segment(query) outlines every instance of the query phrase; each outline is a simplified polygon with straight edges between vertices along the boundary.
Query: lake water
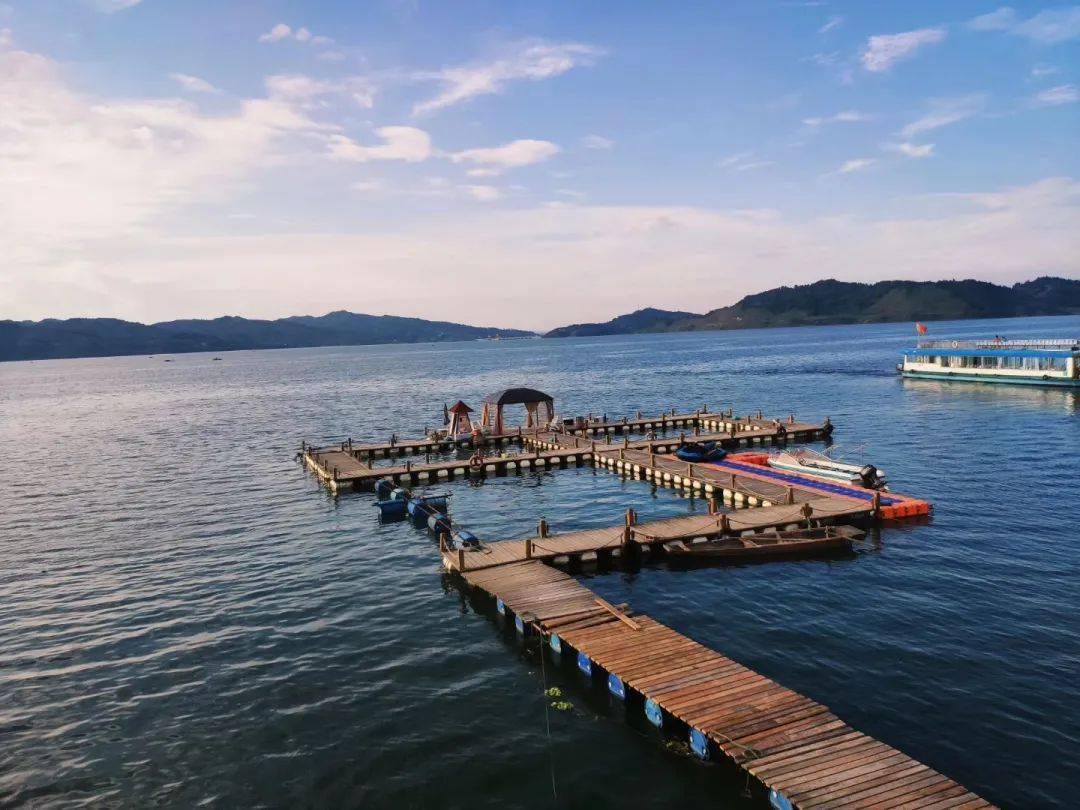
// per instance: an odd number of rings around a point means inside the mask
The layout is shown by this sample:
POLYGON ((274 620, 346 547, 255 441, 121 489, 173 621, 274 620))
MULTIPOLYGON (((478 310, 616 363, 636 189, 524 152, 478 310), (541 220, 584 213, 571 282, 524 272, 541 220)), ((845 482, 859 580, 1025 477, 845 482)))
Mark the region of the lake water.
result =
MULTIPOLYGON (((895 490, 935 502, 928 524, 885 528, 875 544, 853 558, 678 572, 659 565, 590 577, 588 585, 827 705, 847 721, 1008 807, 1072 807, 1080 775, 1080 395, 1062 390, 899 380, 892 369, 914 330, 905 324, 629 337, 317 349, 189 355, 0 364, 0 730, 0 806, 527 807, 750 806, 729 770, 683 757, 568 669, 552 669, 471 604, 441 572, 434 541, 408 523, 379 525, 371 494, 328 495, 294 459, 300 442, 411 436, 440 420, 442 404, 511 385, 530 385, 554 394, 559 412, 620 415, 708 405, 834 421, 839 453, 883 466, 895 490), (553 713, 547 736, 543 684, 561 686, 574 711, 553 713)), ((525 536, 544 515, 557 531, 618 524, 629 506, 644 520, 706 508, 676 492, 587 467, 451 486, 454 518, 486 540, 525 536)), ((932 324, 933 336, 1073 337, 1080 333, 1080 317, 932 324)))

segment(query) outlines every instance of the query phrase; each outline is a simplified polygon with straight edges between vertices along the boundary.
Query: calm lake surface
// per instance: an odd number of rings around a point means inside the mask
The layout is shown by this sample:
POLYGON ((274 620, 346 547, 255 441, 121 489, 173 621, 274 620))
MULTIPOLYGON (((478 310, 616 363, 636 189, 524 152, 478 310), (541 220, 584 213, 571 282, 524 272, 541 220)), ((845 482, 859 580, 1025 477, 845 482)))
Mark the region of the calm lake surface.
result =
MULTIPOLYGON (((668 751, 656 734, 567 669, 552 668, 469 602, 441 572, 434 540, 408 523, 379 525, 371 494, 328 495, 294 459, 300 442, 411 436, 440 421, 442 404, 511 385, 532 385, 553 394, 559 412, 620 415, 708 405, 834 421, 839 452, 884 467, 895 490, 934 501, 930 523, 884 528, 875 544, 853 558, 678 572, 659 565, 589 577, 588 585, 829 706, 846 721, 959 780, 991 801, 1012 807, 1074 807, 1080 768, 1080 395, 1060 390, 898 380, 893 368, 914 330, 907 324, 675 335, 294 350, 187 355, 0 364, 0 685, 0 806, 246 807, 751 807, 730 771, 668 751), (574 711, 551 713, 550 740, 545 725, 544 682, 561 686, 574 711)), ((618 524, 628 506, 647 519, 706 509, 704 502, 588 467, 450 486, 454 519, 487 540, 526 536, 542 515, 559 531, 618 524)), ((1075 337, 1080 317, 932 324, 932 336, 1075 337)))

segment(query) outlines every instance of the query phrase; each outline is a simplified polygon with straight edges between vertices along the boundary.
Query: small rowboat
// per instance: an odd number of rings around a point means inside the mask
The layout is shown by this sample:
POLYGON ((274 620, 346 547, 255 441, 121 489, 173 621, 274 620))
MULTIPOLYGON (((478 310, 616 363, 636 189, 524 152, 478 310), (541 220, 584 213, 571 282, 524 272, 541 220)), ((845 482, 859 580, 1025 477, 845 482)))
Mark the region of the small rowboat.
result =
POLYGON ((665 545, 673 560, 739 560, 789 556, 808 556, 851 551, 852 543, 865 537, 865 532, 851 526, 827 526, 815 528, 765 533, 748 534, 732 537, 724 537, 693 544, 678 541, 665 545))

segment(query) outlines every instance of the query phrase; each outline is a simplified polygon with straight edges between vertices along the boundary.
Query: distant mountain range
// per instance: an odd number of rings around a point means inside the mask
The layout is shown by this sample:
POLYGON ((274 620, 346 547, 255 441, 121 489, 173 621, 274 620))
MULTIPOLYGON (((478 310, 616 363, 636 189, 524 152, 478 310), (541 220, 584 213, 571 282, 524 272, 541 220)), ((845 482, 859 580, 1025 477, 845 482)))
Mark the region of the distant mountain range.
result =
MULTIPOLYGON (((702 314, 647 308, 600 323, 570 325, 552 330, 545 337, 581 336, 836 324, 1080 314, 1080 280, 1044 277, 1009 287, 974 280, 929 282, 887 281, 869 284, 825 280, 802 286, 778 288, 743 298, 738 303, 702 314)), ((149 325, 114 319, 50 319, 37 322, 0 321, 0 361, 209 351, 472 340, 476 339, 533 337, 531 332, 391 316, 376 316, 339 311, 320 316, 297 316, 273 320, 253 320, 232 316, 206 320, 176 320, 149 325)))
POLYGON ((825 280, 802 286, 782 287, 745 297, 734 305, 699 314, 653 309, 645 309, 601 323, 576 324, 551 330, 544 337, 586 336, 638 333, 780 327, 814 325, 988 318, 1080 314, 1080 280, 1051 277, 1041 277, 1032 281, 1005 286, 973 280, 928 282, 886 281, 870 284, 825 280))
POLYGON ((223 317, 210 320, 177 320, 146 325, 117 319, 50 319, 37 322, 0 321, 0 361, 124 355, 326 346, 471 340, 485 338, 531 337, 534 333, 518 330, 468 326, 454 323, 390 316, 377 316, 338 311, 318 317, 300 316, 271 320, 251 320, 239 317, 223 317))

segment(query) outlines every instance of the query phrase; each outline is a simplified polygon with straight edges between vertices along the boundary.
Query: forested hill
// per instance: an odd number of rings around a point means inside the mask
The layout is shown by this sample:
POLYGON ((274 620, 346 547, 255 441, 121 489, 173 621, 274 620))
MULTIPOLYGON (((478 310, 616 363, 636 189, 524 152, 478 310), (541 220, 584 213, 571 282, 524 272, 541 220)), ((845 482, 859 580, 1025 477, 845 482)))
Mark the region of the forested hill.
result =
POLYGON ((973 280, 924 282, 904 281, 886 281, 870 284, 825 280, 802 286, 782 287, 745 297, 734 305, 715 309, 702 315, 660 310, 644 310, 603 323, 573 325, 552 330, 545 337, 556 337, 649 332, 684 331, 906 321, 946 320, 1075 314, 1080 312, 1080 280, 1051 277, 1006 286, 973 280))
POLYGON ((376 316, 340 311, 321 316, 298 316, 272 320, 254 320, 238 317, 225 317, 209 320, 183 320, 146 324, 106 318, 57 320, 51 319, 35 322, 0 321, 0 360, 17 360, 235 350, 465 340, 496 337, 528 337, 533 333, 517 330, 467 326, 461 324, 391 316, 376 316))

